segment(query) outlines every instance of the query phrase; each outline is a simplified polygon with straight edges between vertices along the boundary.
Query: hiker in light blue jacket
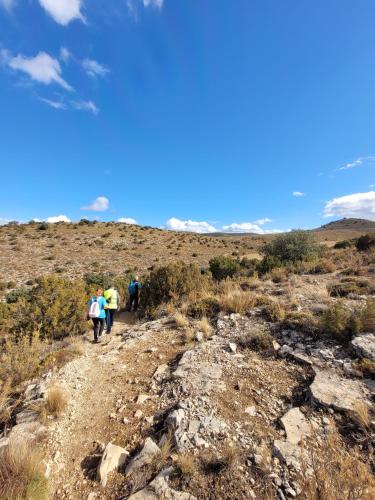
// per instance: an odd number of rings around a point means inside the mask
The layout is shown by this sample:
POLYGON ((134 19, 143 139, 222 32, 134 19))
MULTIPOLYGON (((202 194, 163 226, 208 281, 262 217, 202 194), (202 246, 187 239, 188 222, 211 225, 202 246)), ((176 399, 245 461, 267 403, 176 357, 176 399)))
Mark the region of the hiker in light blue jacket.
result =
POLYGON ((93 323, 94 339, 95 342, 101 342, 101 338, 104 328, 106 315, 107 303, 103 296, 103 289, 100 288, 95 291, 95 295, 88 301, 88 309, 87 316, 92 319, 93 323))

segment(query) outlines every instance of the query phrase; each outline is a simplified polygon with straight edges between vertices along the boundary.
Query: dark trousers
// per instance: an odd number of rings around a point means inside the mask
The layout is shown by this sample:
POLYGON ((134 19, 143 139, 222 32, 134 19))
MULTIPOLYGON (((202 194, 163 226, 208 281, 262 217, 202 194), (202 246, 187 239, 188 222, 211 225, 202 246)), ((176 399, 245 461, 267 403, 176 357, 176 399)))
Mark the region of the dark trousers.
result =
POLYGON ((139 294, 137 293, 129 296, 128 311, 132 311, 131 310, 134 303, 134 311, 137 311, 139 303, 139 294))
POLYGON ((116 309, 107 309, 106 319, 107 327, 107 333, 109 333, 114 323, 116 309))
POLYGON ((104 329, 105 319, 106 318, 92 318, 93 323, 94 327, 94 339, 97 340, 102 334, 104 329))

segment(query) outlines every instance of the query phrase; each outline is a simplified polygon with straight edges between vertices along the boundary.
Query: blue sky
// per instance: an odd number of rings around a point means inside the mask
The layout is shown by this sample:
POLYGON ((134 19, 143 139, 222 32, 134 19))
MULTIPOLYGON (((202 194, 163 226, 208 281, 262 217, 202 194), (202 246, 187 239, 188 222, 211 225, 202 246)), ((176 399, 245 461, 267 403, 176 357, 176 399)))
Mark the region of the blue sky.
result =
POLYGON ((203 0, 0 0, 0 162, 2 174, 0 220, 45 219, 62 215, 74 221, 84 217, 105 220, 135 220, 142 224, 208 232, 213 230, 269 232, 299 227, 310 228, 343 216, 375 218, 375 31, 373 27, 375 8, 374 0, 315 0, 203 0))

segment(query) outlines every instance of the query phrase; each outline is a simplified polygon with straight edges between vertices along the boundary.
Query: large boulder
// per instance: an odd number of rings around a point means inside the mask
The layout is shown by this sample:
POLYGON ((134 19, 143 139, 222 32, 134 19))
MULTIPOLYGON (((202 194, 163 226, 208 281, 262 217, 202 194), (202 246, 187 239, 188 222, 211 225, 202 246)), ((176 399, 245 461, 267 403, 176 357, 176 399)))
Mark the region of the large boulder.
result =
POLYGON ((351 341, 351 345, 356 353, 359 357, 367 358, 375 362, 375 334, 368 334, 362 335, 355 338, 351 341))
POLYGON ((173 471, 173 468, 168 468, 160 473, 157 477, 144 488, 129 497, 129 500, 161 500, 159 499, 168 500, 196 500, 194 496, 184 492, 179 492, 173 489, 169 486, 167 481, 169 476, 173 471))
POLYGON ((282 426, 283 426, 286 432, 288 442, 294 444, 300 443, 303 439, 309 435, 311 431, 311 427, 309 423, 301 411, 297 408, 293 408, 286 413, 281 419, 282 426))
POLYGON ((128 452, 123 448, 112 443, 108 443, 106 447, 102 456, 101 461, 98 467, 98 479, 103 487, 105 487, 107 483, 108 475, 111 472, 118 469, 119 467, 123 466, 128 456, 128 452))
POLYGON ((317 370, 314 380, 310 387, 310 393, 312 401, 325 407, 329 407, 338 411, 350 413, 355 412, 357 405, 365 400, 368 394, 368 390, 365 384, 358 380, 347 379, 340 376, 335 372, 330 370, 317 370))
POLYGON ((146 438, 144 446, 140 453, 133 458, 127 466, 125 472, 127 476, 132 473, 146 465, 150 464, 156 456, 160 454, 160 449, 150 437, 146 438))

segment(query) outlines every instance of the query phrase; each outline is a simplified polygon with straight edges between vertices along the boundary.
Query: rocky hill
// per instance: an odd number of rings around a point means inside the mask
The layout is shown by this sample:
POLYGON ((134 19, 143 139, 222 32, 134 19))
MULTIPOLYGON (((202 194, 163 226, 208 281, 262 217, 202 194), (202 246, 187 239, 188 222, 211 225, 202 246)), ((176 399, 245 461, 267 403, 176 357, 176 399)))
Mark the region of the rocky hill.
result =
POLYGON ((364 219, 352 218, 344 218, 336 221, 333 221, 318 228, 317 231, 350 231, 371 232, 375 232, 375 221, 368 220, 364 219))

